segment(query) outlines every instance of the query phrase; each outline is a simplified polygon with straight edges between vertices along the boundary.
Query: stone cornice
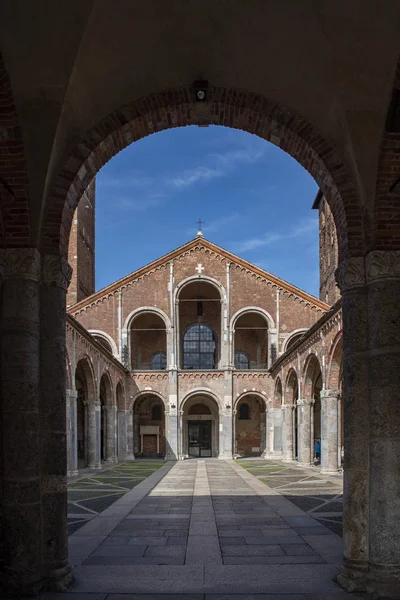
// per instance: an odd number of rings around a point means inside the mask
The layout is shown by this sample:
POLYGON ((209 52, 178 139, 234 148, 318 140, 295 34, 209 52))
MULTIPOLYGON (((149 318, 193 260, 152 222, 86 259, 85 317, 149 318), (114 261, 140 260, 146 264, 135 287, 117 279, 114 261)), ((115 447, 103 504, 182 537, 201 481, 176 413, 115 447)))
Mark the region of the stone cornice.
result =
POLYGON ((311 306, 317 310, 322 311, 326 311, 329 307, 327 304, 283 280, 271 274, 207 240, 195 238, 195 239, 158 259, 101 290, 69 308, 69 313, 76 313, 102 301, 122 289, 130 285, 157 270, 165 269, 171 261, 180 259, 196 250, 203 250, 208 254, 216 256, 222 261, 227 260, 232 263, 232 267, 240 269, 261 280, 281 290, 285 293, 301 302, 311 306))

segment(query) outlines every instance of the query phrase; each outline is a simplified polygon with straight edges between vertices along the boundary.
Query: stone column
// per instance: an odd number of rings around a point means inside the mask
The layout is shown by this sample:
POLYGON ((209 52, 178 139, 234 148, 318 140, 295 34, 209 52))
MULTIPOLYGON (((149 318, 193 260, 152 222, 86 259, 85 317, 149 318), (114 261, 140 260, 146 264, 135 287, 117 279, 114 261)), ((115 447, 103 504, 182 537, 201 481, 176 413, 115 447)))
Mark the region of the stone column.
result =
POLYGON ((104 407, 106 414, 106 463, 112 464, 117 462, 115 442, 115 413, 118 408, 114 405, 108 405, 104 407))
POLYGON ((265 458, 271 458, 273 453, 274 445, 273 447, 274 427, 274 410, 275 409, 268 405, 264 414, 265 422, 264 431, 265 429, 265 447, 261 457, 265 458))
POLYGON ((95 432, 96 448, 96 458, 95 469, 102 469, 101 446, 101 429, 102 421, 101 423, 102 417, 102 407, 99 401, 95 406, 95 418, 96 428, 95 432))
POLYGON ((339 391, 326 389, 320 392, 321 408, 321 473, 330 474, 334 474, 338 472, 338 403, 339 391))
MULTIPOLYGON (((136 428, 135 430, 134 425, 133 418, 134 420, 134 415, 132 410, 127 410, 125 414, 126 430, 126 441, 127 453, 126 460, 134 460, 135 458, 134 443, 135 445, 135 437, 134 439, 136 428)), ((139 434, 137 430, 137 438, 139 438, 139 434)))
POLYGON ((293 462, 294 450, 293 413, 295 406, 292 404, 282 404, 283 417, 283 421, 282 425, 283 433, 283 437, 282 441, 283 445, 283 451, 282 462, 293 462))
POLYGON ((74 476, 78 475, 77 429, 77 394, 76 390, 67 390, 66 397, 67 432, 67 476, 74 476))
POLYGON ((67 483, 66 478, 67 456, 66 423, 66 328, 65 324, 66 306, 66 292, 71 274, 71 268, 65 260, 55 255, 43 255, 42 260, 42 278, 40 290, 40 314, 41 328, 40 361, 41 383, 40 416, 40 456, 42 503, 42 541, 41 558, 43 563, 42 574, 44 586, 49 589, 63 590, 72 580, 72 575, 68 560, 68 535, 66 510, 67 498, 67 483))
POLYGON ((231 404, 227 404, 220 414, 219 427, 219 451, 218 458, 223 459, 232 459, 233 454, 232 451, 232 409, 231 404))
POLYGON ((368 534, 369 504, 369 379, 368 344, 368 311, 364 264, 364 258, 351 258, 339 265, 336 276, 342 295, 343 331, 344 423, 344 442, 345 448, 344 471, 343 562, 338 579, 340 584, 352 591, 364 585, 368 568, 369 548, 368 534))
MULTIPOLYGON (((139 419, 138 414, 134 413, 135 412, 130 411, 131 414, 127 416, 127 425, 129 422, 131 423, 132 433, 130 437, 132 441, 132 452, 136 457, 140 452, 140 438, 139 419)), ((127 439, 129 440, 129 434, 127 439)), ((129 441, 128 445, 129 447, 129 441)))
MULTIPOLYGON (((368 254, 365 261, 368 293, 370 402, 369 409, 370 434, 369 447, 369 573, 367 591, 378 597, 400 598, 400 402, 399 398, 400 380, 400 251, 393 252, 373 251, 368 254)), ((348 417, 345 395, 345 429, 348 417)), ((347 466, 347 446, 345 452, 345 466, 347 466)))
MULTIPOLYGON (((219 458, 224 459, 232 459, 233 451, 232 411, 233 401, 233 371, 228 369, 224 373, 224 394, 223 399, 224 409, 220 412, 219 427, 219 458)), ((229 352, 229 346, 227 342, 226 347, 226 357, 228 360, 229 352)))
POLYGON ((168 408, 165 413, 165 424, 166 446, 165 460, 178 460, 178 414, 177 407, 178 403, 177 386, 177 371, 175 367, 168 372, 168 408))
POLYGON ((314 399, 297 399, 298 413, 298 430, 299 434, 298 445, 298 464, 305 467, 308 467, 312 465, 313 452, 312 439, 312 434, 311 417, 312 413, 311 408, 314 402, 314 399))
POLYGON ((36 594, 41 588, 42 500, 40 462, 41 433, 40 426, 40 313, 39 297, 40 255, 36 249, 1 249, 0 254, 0 268, 3 274, 2 313, 2 324, 1 389, 2 397, 0 421, 2 445, 1 525, 2 539, 2 560, 0 564, 0 588, 5 596, 36 594))
POLYGON ((88 467, 94 469, 96 468, 97 464, 97 428, 96 405, 93 403, 88 403, 87 408, 87 449, 88 467))

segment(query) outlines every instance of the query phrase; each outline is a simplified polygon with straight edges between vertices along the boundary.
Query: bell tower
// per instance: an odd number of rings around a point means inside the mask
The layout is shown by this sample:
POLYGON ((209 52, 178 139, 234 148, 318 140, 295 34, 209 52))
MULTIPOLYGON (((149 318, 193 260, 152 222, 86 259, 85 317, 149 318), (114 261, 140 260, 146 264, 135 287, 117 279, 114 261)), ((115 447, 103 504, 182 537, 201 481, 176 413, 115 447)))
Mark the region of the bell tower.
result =
POLYGON ((70 236, 68 254, 68 260, 73 270, 72 276, 67 295, 67 308, 73 305, 94 293, 95 289, 95 179, 93 179, 84 192, 79 202, 74 214, 70 236))
POLYGON ((335 272, 338 265, 338 244, 336 228, 332 212, 326 199, 319 189, 311 209, 318 209, 319 213, 319 249, 320 271, 320 286, 319 299, 332 306, 340 297, 340 292, 335 279, 335 272))

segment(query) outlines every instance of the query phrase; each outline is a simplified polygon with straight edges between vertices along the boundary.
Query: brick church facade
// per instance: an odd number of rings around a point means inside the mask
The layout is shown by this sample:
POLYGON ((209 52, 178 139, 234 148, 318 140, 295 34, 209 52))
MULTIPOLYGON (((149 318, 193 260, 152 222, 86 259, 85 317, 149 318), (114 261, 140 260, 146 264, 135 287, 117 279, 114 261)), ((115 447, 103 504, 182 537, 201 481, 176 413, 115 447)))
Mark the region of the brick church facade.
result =
POLYGON ((101 468, 102 464, 143 457, 161 456, 171 460, 198 457, 229 458, 247 456, 273 457, 306 465, 315 464, 315 442, 321 442, 321 471, 334 472, 341 466, 342 431, 341 388, 341 304, 334 278, 337 261, 337 237, 329 205, 319 192, 312 207, 319 210, 320 230, 321 299, 316 298, 206 240, 200 232, 193 240, 98 292, 94 292, 94 229, 95 189, 93 181, 76 210, 69 246, 70 260, 74 271, 68 295, 67 340, 67 407, 68 473, 75 476, 83 467, 101 468))

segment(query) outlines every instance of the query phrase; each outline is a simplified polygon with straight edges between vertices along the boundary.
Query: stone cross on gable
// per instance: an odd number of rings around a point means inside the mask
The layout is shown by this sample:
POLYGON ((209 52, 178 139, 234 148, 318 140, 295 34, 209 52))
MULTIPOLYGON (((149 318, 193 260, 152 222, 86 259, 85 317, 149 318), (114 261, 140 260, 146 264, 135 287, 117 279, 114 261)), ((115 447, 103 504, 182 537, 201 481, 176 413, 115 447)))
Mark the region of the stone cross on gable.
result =
POLYGON ((200 276, 203 270, 204 272, 204 266, 203 268, 202 264, 198 264, 196 268, 197 273, 198 273, 200 276))

